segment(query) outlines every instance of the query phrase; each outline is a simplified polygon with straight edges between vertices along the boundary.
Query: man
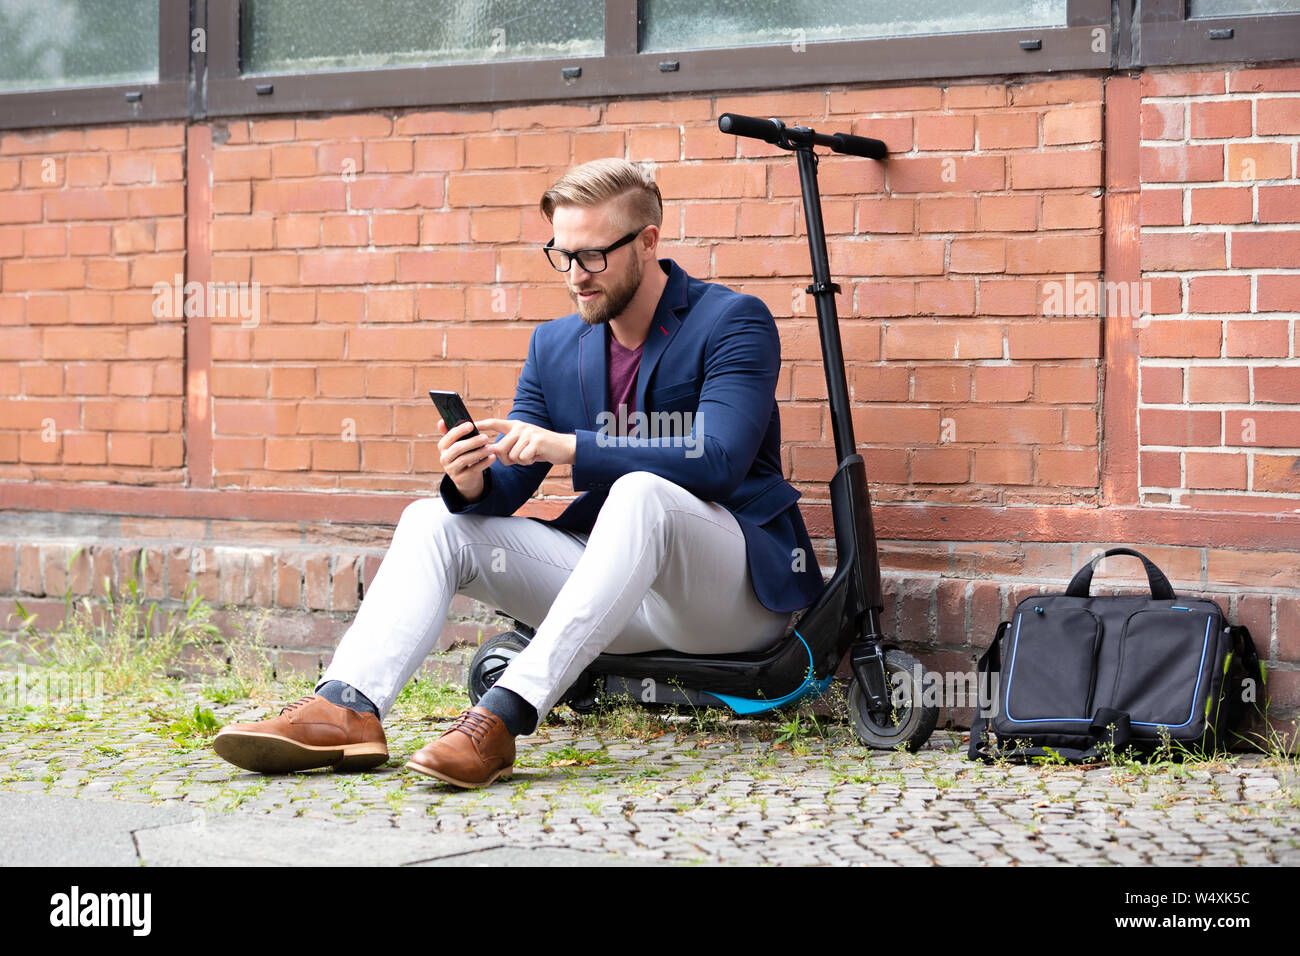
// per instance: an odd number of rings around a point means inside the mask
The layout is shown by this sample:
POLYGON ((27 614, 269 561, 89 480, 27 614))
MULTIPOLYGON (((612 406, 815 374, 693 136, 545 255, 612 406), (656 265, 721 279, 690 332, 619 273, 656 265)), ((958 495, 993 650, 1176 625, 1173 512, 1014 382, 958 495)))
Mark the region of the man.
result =
POLYGON ((544 253, 565 278, 578 312, 535 328, 509 420, 487 419, 448 430, 440 421, 441 497, 417 500, 405 508, 386 557, 314 694, 288 705, 276 719, 225 727, 214 740, 216 752, 238 766, 260 771, 374 767, 388 759, 381 723, 402 687, 434 646, 454 593, 466 594, 537 628, 534 637, 479 702, 410 759, 407 768, 461 787, 480 787, 512 772, 516 735, 530 734, 596 655, 670 649, 683 653, 720 654, 759 651, 783 639, 793 612, 813 604, 824 584, 796 501, 800 494, 782 477, 776 386, 780 365, 780 342, 772 315, 759 299, 689 277, 673 260, 656 258, 663 202, 647 171, 621 159, 601 159, 575 167, 545 193, 539 206, 555 232, 544 253), (555 520, 513 517, 556 464, 572 466, 573 489, 584 492, 555 520), (676 426, 672 435, 654 434, 664 420, 676 426))

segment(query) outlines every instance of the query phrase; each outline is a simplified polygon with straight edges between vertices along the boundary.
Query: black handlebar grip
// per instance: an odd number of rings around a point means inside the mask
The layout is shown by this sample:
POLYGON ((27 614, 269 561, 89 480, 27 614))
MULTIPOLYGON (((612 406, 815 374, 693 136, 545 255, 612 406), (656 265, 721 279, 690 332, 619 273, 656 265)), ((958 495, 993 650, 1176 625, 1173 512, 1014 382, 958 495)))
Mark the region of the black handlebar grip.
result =
POLYGON ((832 148, 835 152, 879 160, 885 159, 888 153, 886 144, 881 140, 842 133, 837 133, 830 136, 836 143, 832 148))
POLYGON ((722 132, 740 136, 759 139, 772 144, 778 144, 782 135, 780 129, 770 120, 753 117, 740 114, 724 113, 719 117, 718 124, 719 128, 722 132))

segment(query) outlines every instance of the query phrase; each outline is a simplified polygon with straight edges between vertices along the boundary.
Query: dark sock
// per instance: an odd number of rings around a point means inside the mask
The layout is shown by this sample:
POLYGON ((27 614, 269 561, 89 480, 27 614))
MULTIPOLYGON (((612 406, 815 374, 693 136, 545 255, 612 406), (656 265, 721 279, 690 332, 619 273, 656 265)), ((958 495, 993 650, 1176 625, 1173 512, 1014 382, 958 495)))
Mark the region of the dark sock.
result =
POLYGON ((370 713, 379 718, 378 709, 367 697, 358 690, 343 682, 334 679, 325 683, 316 693, 335 704, 350 708, 360 713, 370 713))
POLYGON ((478 700, 478 706, 483 707, 501 719, 511 735, 517 736, 531 731, 537 723, 538 716, 535 708, 525 699, 508 688, 493 686, 478 700))

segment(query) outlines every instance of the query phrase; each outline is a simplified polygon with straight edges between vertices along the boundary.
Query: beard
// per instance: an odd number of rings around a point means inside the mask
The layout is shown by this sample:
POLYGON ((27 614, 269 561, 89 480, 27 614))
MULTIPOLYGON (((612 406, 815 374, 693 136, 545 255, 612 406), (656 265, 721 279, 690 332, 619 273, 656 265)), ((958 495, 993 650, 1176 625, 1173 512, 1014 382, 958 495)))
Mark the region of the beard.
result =
POLYGON ((641 283, 642 275, 637 260, 633 258, 617 283, 603 288, 595 299, 588 303, 581 302, 573 289, 569 286, 569 294, 574 301, 581 319, 589 325, 597 325, 606 323, 622 314, 635 296, 641 283))

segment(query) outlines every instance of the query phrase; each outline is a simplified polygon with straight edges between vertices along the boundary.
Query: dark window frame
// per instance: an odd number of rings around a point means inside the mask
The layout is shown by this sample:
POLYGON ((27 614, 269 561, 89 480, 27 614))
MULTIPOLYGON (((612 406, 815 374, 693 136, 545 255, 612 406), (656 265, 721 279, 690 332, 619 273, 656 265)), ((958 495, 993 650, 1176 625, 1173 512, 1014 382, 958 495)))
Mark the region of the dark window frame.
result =
POLYGON ((189 112, 188 91, 190 72, 191 17, 188 3, 171 0, 159 0, 158 22, 159 36, 158 79, 154 82, 54 88, 0 93, 0 129, 15 129, 164 120, 186 118, 189 112))
POLYGON ((1187 0, 1140 0, 1136 19, 1134 65, 1146 66, 1187 65, 1222 62, 1239 63, 1300 59, 1300 14, 1242 15, 1217 18, 1192 19, 1187 16, 1187 0))
POLYGON ((603 56, 292 74, 242 76, 239 61, 240 0, 209 0, 209 46, 206 111, 211 117, 301 112, 330 112, 380 108, 453 107, 480 105, 487 109, 527 102, 694 93, 945 77, 1106 69, 1112 67, 1112 51, 1093 52, 1094 29, 1111 30, 1111 0, 1067 0, 1067 26, 809 43, 800 53, 786 45, 637 53, 639 10, 638 0, 605 0, 605 47, 603 56), (581 76, 565 78, 561 70, 580 66, 581 76), (1040 49, 1024 49, 1021 41, 1040 41, 1040 49))
POLYGON ((678 51, 637 52, 640 0, 605 0, 605 42, 603 56, 248 76, 240 72, 240 0, 159 0, 159 76, 157 82, 0 93, 0 130, 301 112, 337 112, 389 108, 497 108, 524 103, 636 96, 654 97, 853 84, 1043 74, 1218 62, 1253 63, 1300 58, 1300 14, 1259 15, 1190 20, 1182 0, 1067 0, 1067 25, 1056 27, 836 41, 811 41, 802 53, 783 45, 678 51), (191 27, 206 30, 206 52, 190 53, 191 27), (1106 51, 1092 50, 1096 28, 1107 31, 1106 51), (580 66, 580 77, 564 77, 562 69, 580 66), (1228 39, 1211 39, 1211 32, 1232 31, 1228 39), (1025 42, 1040 41, 1039 49, 1024 49, 1025 42))

